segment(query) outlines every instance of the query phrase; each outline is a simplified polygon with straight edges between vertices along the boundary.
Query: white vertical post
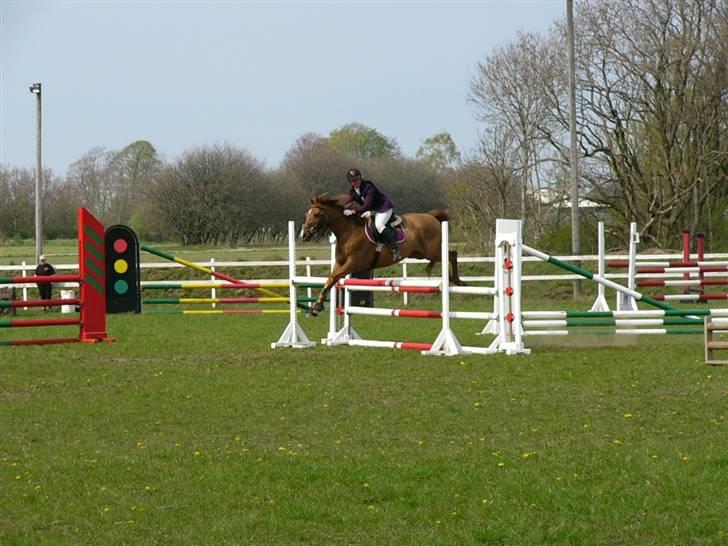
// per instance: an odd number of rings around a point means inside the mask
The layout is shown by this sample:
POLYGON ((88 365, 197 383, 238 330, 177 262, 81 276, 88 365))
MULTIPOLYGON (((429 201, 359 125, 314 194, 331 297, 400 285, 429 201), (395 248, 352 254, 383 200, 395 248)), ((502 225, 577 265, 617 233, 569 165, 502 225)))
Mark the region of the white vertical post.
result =
POLYGON ((495 289, 495 294, 493 297, 493 314, 496 318, 489 320, 483 329, 478 335, 498 335, 499 331, 499 321, 498 317, 499 309, 499 300, 498 277, 498 256, 497 258, 498 250, 496 247, 496 255, 494 258, 494 262, 493 285, 495 289))
MULTIPOLYGON (((24 286, 22 290, 23 296, 23 298, 22 296, 23 301, 28 301, 28 290, 26 286, 24 286)), ((27 276, 26 272, 26 268, 27 264, 24 260, 22 263, 22 276, 25 277, 27 276)), ((28 311, 28 307, 23 307, 24 311, 28 311)))
POLYGON ((289 307, 290 313, 288 325, 277 342, 271 344, 271 348, 279 348, 283 347, 302 348, 313 346, 315 343, 309 340, 297 322, 297 314, 296 273, 296 251, 295 240, 296 234, 294 221, 288 221, 289 263, 289 307))
MULTIPOLYGON (((406 258, 401 262, 402 266, 402 278, 406 280, 408 278, 408 274, 406 258)), ((403 305, 406 307, 408 304, 408 291, 407 293, 406 291, 402 293, 403 297, 403 305)))
MULTIPOLYGON (((351 324, 351 317, 349 313, 350 303, 350 289, 345 285, 343 287, 343 308, 342 312, 343 316, 342 327, 336 332, 328 337, 325 344, 332 346, 337 345, 346 345, 352 340, 362 339, 361 337, 351 324)), ((344 281, 348 279, 352 276, 348 275, 343 279, 344 281)))
POLYGON ((507 354, 530 353, 530 349, 525 348, 523 342, 522 312, 521 305, 522 279, 522 234, 521 230, 522 223, 520 223, 517 237, 514 244, 510 246, 511 255, 510 257, 512 264, 510 284, 513 290, 513 295, 509 298, 511 301, 511 311, 513 318, 511 325, 515 341, 514 346, 505 349, 507 354))
POLYGON ((530 349, 526 349, 522 341, 523 331, 521 319, 522 256, 522 222, 518 220, 497 219, 495 244, 496 248, 496 289, 498 293, 498 316, 499 332, 495 340, 491 343, 489 350, 493 352, 504 352, 509 355, 530 353, 530 349), (510 270, 506 269, 506 259, 510 260, 510 270))
MULTIPOLYGON (((605 262, 605 247, 604 222, 598 222, 598 273, 600 277, 605 278, 606 273, 605 262)), ((605 289, 602 284, 598 284, 598 295, 590 310, 591 311, 609 311, 609 307, 605 297, 605 289)))
POLYGON ((447 222, 443 222, 441 228, 441 283, 442 305, 442 326, 443 330, 450 330, 450 303, 449 280, 449 263, 448 259, 449 251, 449 232, 447 222))
MULTIPOLYGON (((630 225, 629 258, 628 275, 628 288, 634 292, 636 285, 636 263, 637 245, 639 242, 639 235, 636 223, 632 222, 630 225)), ((618 311, 637 311, 638 307, 634 298, 621 292, 616 293, 618 311)))
MULTIPOLYGON (((311 258, 308 256, 305 257, 306 265, 306 275, 307 277, 311 277, 312 272, 311 265, 311 258)), ((312 288, 309 286, 307 289, 307 297, 310 299, 312 296, 312 288)))
MULTIPOLYGON (((211 271, 215 273, 215 268, 214 264, 215 262, 215 258, 213 257, 210 261, 211 266, 210 267, 211 271)), ((211 298, 215 299, 216 297, 216 288, 213 286, 211 289, 211 298)), ((217 281, 216 277, 213 275, 211 275, 211 281, 217 281)), ((212 309, 216 309, 216 303, 211 303, 212 309)))
POLYGON ((434 342, 430 350, 422 351, 422 355, 445 355, 450 356, 468 354, 462 347, 450 328, 450 299, 449 276, 449 237, 448 222, 444 221, 441 225, 441 259, 442 273, 440 286, 442 298, 442 329, 434 342))
MULTIPOLYGON (((336 303, 338 294, 338 290, 336 286, 331 288, 329 295, 329 327, 326 339, 321 340, 321 344, 328 344, 329 341, 334 339, 337 333, 337 320, 336 303)), ((330 246, 330 266, 329 273, 333 272, 336 261, 336 236, 332 233, 329 238, 330 246)))

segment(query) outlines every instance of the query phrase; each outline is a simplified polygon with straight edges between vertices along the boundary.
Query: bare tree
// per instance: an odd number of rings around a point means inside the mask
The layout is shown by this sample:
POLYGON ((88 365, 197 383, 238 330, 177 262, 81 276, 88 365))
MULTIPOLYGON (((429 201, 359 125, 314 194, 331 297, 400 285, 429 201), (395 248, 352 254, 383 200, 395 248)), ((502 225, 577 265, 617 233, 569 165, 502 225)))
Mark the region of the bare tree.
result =
POLYGON ((519 165, 521 218, 526 219, 526 205, 531 181, 533 158, 537 156, 537 127, 545 123, 544 119, 547 114, 544 97, 541 91, 542 75, 537 61, 543 50, 543 38, 537 34, 520 32, 516 39, 499 48, 478 65, 476 75, 471 79, 468 100, 474 107, 477 118, 492 126, 507 127, 513 134, 519 149, 519 165))
POLYGON ((197 148, 184 153, 180 159, 168 166, 158 175, 152 192, 155 208, 163 223, 182 244, 215 244, 236 242, 256 228, 254 222, 267 205, 263 167, 249 152, 228 146, 197 148))
MULTIPOLYGON (((726 145, 726 95, 728 88, 725 5, 718 0, 595 0, 580 3, 577 12, 577 80, 580 104, 579 134, 582 151, 586 158, 583 174, 590 191, 590 198, 609 206, 621 226, 637 220, 644 239, 655 245, 673 243, 683 227, 700 224, 711 195, 728 183, 726 145)), ((561 125, 563 132, 542 131, 557 151, 564 151, 563 138, 568 122, 565 112, 565 97, 554 88, 550 111, 554 121, 561 125)))
POLYGON ((345 175, 346 171, 362 160, 356 160, 349 155, 330 146, 329 140, 315 133, 307 133, 298 138, 294 144, 285 155, 281 164, 281 170, 290 181, 292 191, 302 192, 305 198, 302 205, 306 203, 309 196, 328 192, 337 193, 347 190, 345 175))
POLYGON ((66 183, 76 187, 80 198, 80 204, 86 207, 90 210, 105 223, 109 223, 112 203, 115 193, 114 180, 111 172, 110 165, 114 152, 109 152, 103 147, 95 147, 90 150, 70 166, 66 178, 66 183))
MULTIPOLYGON (((35 175, 33 170, 0 166, 0 234, 0 239, 13 236, 30 237, 34 235, 34 227, 35 211, 34 207, 35 175)), ((61 237, 75 238, 76 234, 76 211, 79 201, 78 195, 68 191, 70 187, 49 168, 42 171, 43 187, 44 234, 50 238, 61 237)))
POLYGON ((27 169, 13 168, 0 164, 0 194, 2 198, 0 202, 0 238, 13 236, 28 237, 34 234, 34 223, 35 211, 34 207, 35 177, 34 171, 27 169))
POLYGON ((445 185, 446 173, 439 172, 424 162, 403 157, 395 157, 372 160, 359 163, 364 177, 373 181, 379 188, 390 196, 394 202, 397 213, 426 211, 435 208, 447 208, 447 202, 445 194, 445 185))
POLYGON ((487 251, 492 243, 495 232, 496 219, 517 216, 522 200, 518 170, 519 157, 521 149, 515 136, 510 132, 494 126, 488 130, 481 139, 480 148, 474 157, 465 159, 448 189, 448 197, 456 217, 455 228, 458 235, 466 239, 468 243, 483 251, 487 251))
MULTIPOLYGON (((576 5, 575 28, 577 109, 581 193, 610 211, 618 227, 637 220, 645 240, 654 245, 672 244, 684 227, 708 228, 718 199, 728 193, 727 97, 728 93, 728 21, 724 0, 584 0, 576 5)), ((568 68, 564 49, 565 21, 561 19, 546 36, 519 35, 515 41, 494 52, 479 67, 478 75, 471 83, 470 101, 476 105, 478 118, 512 132, 519 141, 522 188, 528 183, 527 168, 540 179, 542 161, 552 161, 569 166, 568 68)))

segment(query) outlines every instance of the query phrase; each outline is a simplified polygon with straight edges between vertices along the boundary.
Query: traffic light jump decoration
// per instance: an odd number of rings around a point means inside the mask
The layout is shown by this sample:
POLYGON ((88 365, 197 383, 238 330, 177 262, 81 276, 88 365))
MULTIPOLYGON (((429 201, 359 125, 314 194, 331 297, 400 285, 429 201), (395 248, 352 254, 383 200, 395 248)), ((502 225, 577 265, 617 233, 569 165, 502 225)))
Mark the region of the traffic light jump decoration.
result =
POLYGON ((123 225, 114 225, 107 229, 105 235, 106 263, 106 308, 108 313, 141 312, 141 298, 139 244, 136 235, 131 228, 123 225))

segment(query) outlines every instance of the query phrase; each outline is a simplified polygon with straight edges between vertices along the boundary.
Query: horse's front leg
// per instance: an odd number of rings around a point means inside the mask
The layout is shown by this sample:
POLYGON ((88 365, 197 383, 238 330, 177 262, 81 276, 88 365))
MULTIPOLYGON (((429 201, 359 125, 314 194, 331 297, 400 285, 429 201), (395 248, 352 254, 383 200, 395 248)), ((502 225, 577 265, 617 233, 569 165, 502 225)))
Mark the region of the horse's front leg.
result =
POLYGON ((328 278, 323 287, 317 300, 306 315, 314 317, 324 310, 324 303, 326 296, 339 280, 352 271, 348 262, 348 261, 343 264, 336 266, 328 278))

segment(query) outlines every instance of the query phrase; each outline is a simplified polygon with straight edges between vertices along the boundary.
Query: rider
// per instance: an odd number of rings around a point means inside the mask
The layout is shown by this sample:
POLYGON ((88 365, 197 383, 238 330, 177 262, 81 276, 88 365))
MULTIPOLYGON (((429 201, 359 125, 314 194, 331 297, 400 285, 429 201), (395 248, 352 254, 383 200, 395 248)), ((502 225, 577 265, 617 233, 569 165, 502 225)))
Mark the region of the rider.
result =
MULTIPOLYGON (((351 186, 349 193, 350 200, 346 203, 357 202, 360 206, 357 211, 360 216, 365 217, 374 214, 374 224, 381 240, 391 249, 394 262, 400 261, 402 257, 399 247, 396 242, 394 230, 387 225, 393 214, 393 204, 390 198, 382 192, 370 181, 362 179, 361 172, 356 168, 352 168, 346 173, 347 179, 351 186)), ((345 208, 343 213, 346 217, 355 214, 354 210, 345 208)))

